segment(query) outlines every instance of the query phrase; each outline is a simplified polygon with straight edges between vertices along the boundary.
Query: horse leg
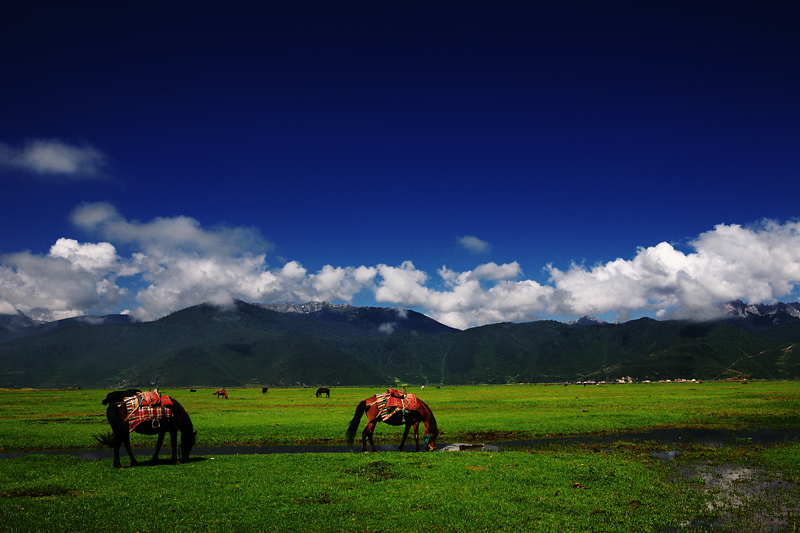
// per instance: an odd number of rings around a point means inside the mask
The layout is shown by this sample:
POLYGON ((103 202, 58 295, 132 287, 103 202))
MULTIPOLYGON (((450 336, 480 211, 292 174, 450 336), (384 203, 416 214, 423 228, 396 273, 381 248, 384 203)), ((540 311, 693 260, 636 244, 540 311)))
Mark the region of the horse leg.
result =
POLYGON ((158 462, 159 453, 162 446, 165 434, 165 432, 159 432, 158 434, 156 446, 154 455, 152 459, 153 464, 158 462))
POLYGON ((415 447, 415 451, 419 452, 420 450, 419 440, 418 429, 419 422, 413 423, 414 431, 415 447))
POLYGON ((372 452, 377 452, 374 443, 373 438, 373 434, 375 426, 375 422, 369 421, 362 432, 362 453, 367 451, 366 441, 368 437, 370 444, 372 452))
POLYGON ((410 423, 406 423, 405 426, 404 433, 401 442, 399 446, 398 451, 403 451, 405 442, 406 442, 409 432, 410 429, 412 424, 410 423))
POLYGON ((113 442, 114 454, 113 467, 119 469, 123 468, 121 464, 120 457, 120 449, 122 445, 122 441, 115 435, 113 437, 113 442))
MULTIPOLYGON (((124 446, 130 458, 130 466, 137 466, 138 462, 135 458, 132 452, 130 444, 130 438, 129 433, 125 429, 125 435, 122 439, 121 442, 124 446)), ((118 440, 115 446, 115 464, 118 468, 122 468, 119 462, 119 452, 120 444, 118 440)))

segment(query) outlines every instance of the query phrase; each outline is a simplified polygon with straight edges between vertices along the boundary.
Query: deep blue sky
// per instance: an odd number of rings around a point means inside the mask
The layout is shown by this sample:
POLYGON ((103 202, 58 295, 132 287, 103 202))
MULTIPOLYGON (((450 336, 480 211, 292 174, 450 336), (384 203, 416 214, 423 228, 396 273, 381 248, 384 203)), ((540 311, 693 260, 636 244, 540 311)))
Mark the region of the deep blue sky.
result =
POLYGON ((375 2, 287 2, 279 6, 192 2, 11 2, 0 5, 0 225, 0 312, 19 310, 42 319, 127 310, 146 320, 204 300, 301 301, 308 299, 417 309, 458 328, 505 320, 568 319, 587 314, 622 320, 638 316, 708 316, 714 304, 736 298, 752 302, 795 299, 800 273, 800 60, 800 9, 792 3, 668 2, 459 3, 375 2), (339 274, 321 281, 326 267, 339 274), (86 213, 104 213, 87 223, 86 213))

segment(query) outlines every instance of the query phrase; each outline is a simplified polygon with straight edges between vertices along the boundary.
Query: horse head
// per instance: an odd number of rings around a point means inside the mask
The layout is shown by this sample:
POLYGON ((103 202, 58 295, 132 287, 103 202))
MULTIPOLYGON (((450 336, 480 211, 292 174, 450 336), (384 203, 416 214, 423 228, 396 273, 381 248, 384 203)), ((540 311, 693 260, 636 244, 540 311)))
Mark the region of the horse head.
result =
POLYGON ((106 398, 102 401, 102 405, 107 405, 123 401, 127 397, 135 396, 136 394, 142 392, 138 389, 129 389, 122 391, 115 391, 108 393, 106 398))
POLYGON ((431 409, 425 402, 419 400, 425 430, 424 441, 428 451, 435 451, 435 444, 440 432, 437 425, 435 418, 431 409))
POLYGON ((183 432, 182 430, 181 435, 181 456, 185 462, 190 456, 191 449, 192 449, 196 441, 197 431, 189 431, 183 432))
POLYGON ((435 446, 436 440, 439 434, 439 429, 435 427, 426 432, 424 438, 424 442, 427 447, 428 451, 435 451, 435 446))

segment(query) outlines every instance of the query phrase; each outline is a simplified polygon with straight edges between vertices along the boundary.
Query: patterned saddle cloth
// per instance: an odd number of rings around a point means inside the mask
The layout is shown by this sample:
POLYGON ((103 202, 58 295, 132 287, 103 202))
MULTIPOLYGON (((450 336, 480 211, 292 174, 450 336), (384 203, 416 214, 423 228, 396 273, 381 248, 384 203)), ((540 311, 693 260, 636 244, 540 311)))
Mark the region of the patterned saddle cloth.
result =
POLYGON ((394 414, 396 410, 400 409, 404 411, 419 411, 419 401, 415 394, 407 393, 393 389, 388 389, 387 392, 376 395, 377 399, 376 403, 380 406, 379 416, 384 421, 394 414))
POLYGON ((154 428, 158 428, 162 421, 173 418, 172 401, 167 395, 161 395, 156 388, 154 391, 147 391, 138 393, 134 396, 128 397, 123 400, 127 413, 126 420, 129 425, 129 432, 133 432, 137 426, 143 422, 151 421, 154 428))

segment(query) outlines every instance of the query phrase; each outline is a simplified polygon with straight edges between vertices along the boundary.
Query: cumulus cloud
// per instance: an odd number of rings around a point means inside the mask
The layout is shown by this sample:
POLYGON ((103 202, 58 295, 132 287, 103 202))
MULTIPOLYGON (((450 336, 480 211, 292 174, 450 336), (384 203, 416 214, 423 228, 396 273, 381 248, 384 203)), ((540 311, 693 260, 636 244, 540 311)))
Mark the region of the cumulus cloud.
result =
POLYGON ((461 247, 474 254, 481 254, 490 252, 492 248, 491 244, 474 236, 469 235, 459 238, 457 241, 461 247))
POLYGON ((29 140, 20 147, 16 147, 0 142, 0 171, 7 169, 19 170, 42 176, 56 176, 72 179, 95 179, 102 176, 101 170, 107 161, 104 154, 92 146, 86 144, 79 146, 71 145, 58 140, 48 139, 29 140))
POLYGON ((72 224, 98 238, 95 243, 60 238, 44 256, 25 252, 0 256, 0 313, 21 311, 36 319, 49 320, 128 308, 134 317, 148 321, 201 302, 228 304, 235 298, 257 302, 311 301, 352 302, 361 291, 371 294, 377 304, 396 306, 398 319, 404 319, 407 308, 415 308, 448 325, 459 328, 501 322, 615 313, 619 320, 646 313, 664 318, 713 318, 719 311, 717 303, 738 299, 753 303, 774 301, 792 295, 800 281, 800 223, 765 221, 748 227, 721 224, 690 242, 686 253, 665 242, 636 250, 632 258, 618 259, 589 267, 573 264, 564 271, 549 264, 547 282, 526 279, 518 262, 478 264, 471 270, 459 271, 443 266, 431 275, 408 260, 398 265, 325 266, 312 272, 296 260, 269 266, 267 256, 271 247, 256 229, 220 225, 208 227, 189 217, 156 218, 146 222, 129 220, 109 203, 80 205, 71 215, 72 224))
POLYGON ((82 269, 87 271, 106 270, 110 268, 118 260, 115 247, 109 243, 86 243, 82 244, 75 240, 71 239, 61 238, 51 248, 49 254, 52 257, 67 259, 74 269, 82 269))
POLYGON ((96 260, 94 245, 90 245, 81 252, 80 245, 65 257, 60 246, 54 246, 49 254, 42 256, 25 252, 3 255, 0 259, 0 309, 18 309, 31 317, 43 320, 54 320, 82 315, 87 310, 113 306, 126 297, 126 291, 118 286, 113 272, 107 265, 114 263, 116 258, 106 256, 100 261, 96 260))
POLYGON ((445 286, 445 290, 436 290, 427 286, 428 275, 414 266, 412 262, 406 261, 399 267, 378 265, 379 280, 375 290, 375 300, 397 305, 423 308, 434 318, 452 327, 463 328, 475 325, 506 321, 530 320, 536 318, 538 312, 546 308, 546 300, 552 289, 529 280, 514 282, 507 279, 519 273, 519 267, 516 263, 501 265, 492 263, 478 266, 474 271, 456 272, 443 266, 437 273, 445 286), (493 281, 488 286, 481 283, 482 278, 493 281))

